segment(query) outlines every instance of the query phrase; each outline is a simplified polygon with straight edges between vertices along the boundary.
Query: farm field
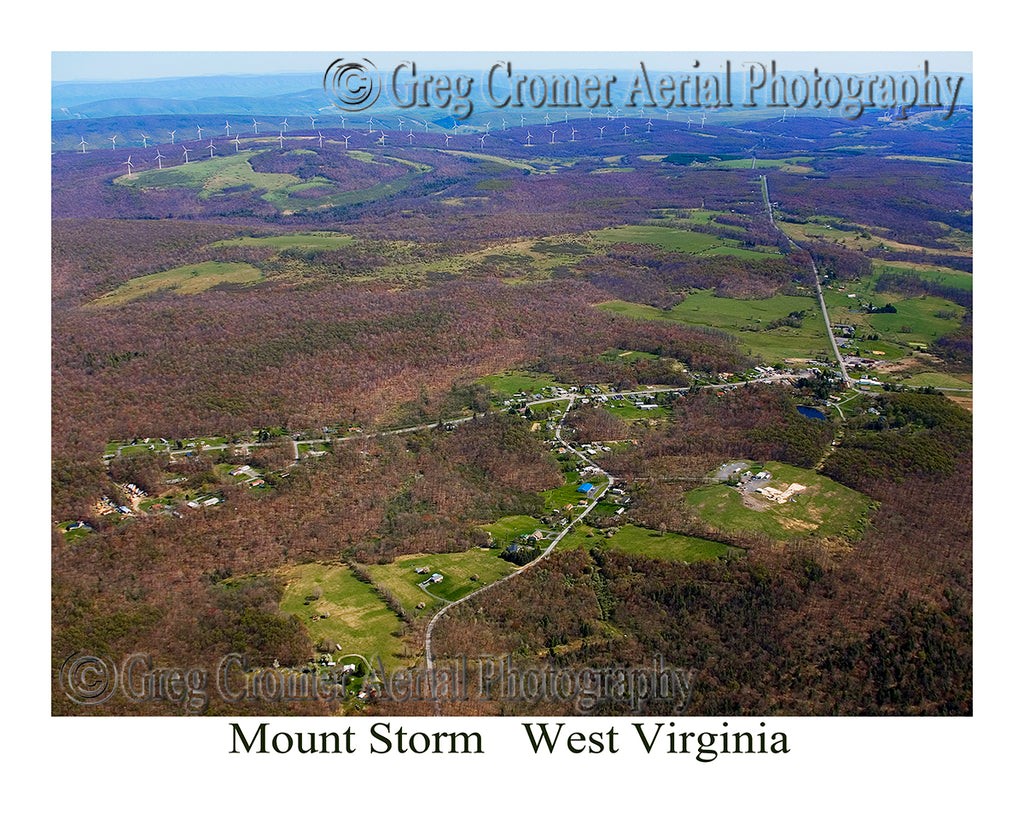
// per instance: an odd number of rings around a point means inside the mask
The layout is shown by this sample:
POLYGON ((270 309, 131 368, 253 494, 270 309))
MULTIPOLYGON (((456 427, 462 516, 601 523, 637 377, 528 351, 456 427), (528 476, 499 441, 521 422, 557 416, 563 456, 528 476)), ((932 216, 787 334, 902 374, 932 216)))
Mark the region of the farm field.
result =
POLYGON ((716 297, 711 290, 691 292, 685 300, 669 310, 617 300, 603 303, 599 307, 636 318, 677 322, 690 325, 712 327, 723 330, 733 335, 740 341, 741 349, 761 356, 770 363, 781 363, 783 359, 815 357, 829 345, 816 300, 811 297, 777 295, 768 299, 746 300, 716 297), (743 328, 763 325, 798 311, 805 311, 802 328, 783 326, 771 330, 755 331, 743 328))
POLYGON ((691 562, 716 559, 729 553, 729 547, 724 544, 702 538, 692 537, 671 532, 662 534, 657 531, 628 524, 623 526, 610 538, 602 538, 597 542, 603 549, 610 549, 628 554, 636 554, 670 561, 691 562))
MULTIPOLYGON (((805 492, 792 496, 786 504, 763 501, 764 509, 754 509, 744 504, 743 495, 735 489, 722 484, 694 489, 686 494, 686 503, 706 522, 724 531, 759 531, 783 542, 812 533, 825 537, 841 537, 851 542, 860 537, 873 504, 866 496, 812 471, 770 461, 761 467, 773 475, 767 486, 783 489, 791 483, 798 483, 808 487, 805 492)), ((761 499, 760 495, 751 493, 754 498, 761 499)), ((752 464, 751 471, 759 471, 752 464)))
POLYGON ((752 258, 762 258, 766 255, 778 255, 776 250, 757 250, 741 247, 737 241, 679 228, 656 225, 631 225, 604 229, 593 232, 592 236, 600 241, 646 244, 652 244, 666 250, 690 253, 697 255, 708 254, 718 254, 733 255, 752 258))
POLYGON ((342 646, 342 653, 358 653, 372 661, 378 655, 388 669, 402 662, 402 641, 398 635, 402 625, 396 614, 385 605, 370 586, 358 580, 347 566, 316 563, 308 563, 283 568, 277 571, 287 582, 280 606, 283 615, 296 615, 303 623, 314 646, 322 640, 342 646), (321 597, 306 604, 307 595, 315 594, 316 589, 320 589, 321 597), (321 619, 311 620, 317 614, 321 619))

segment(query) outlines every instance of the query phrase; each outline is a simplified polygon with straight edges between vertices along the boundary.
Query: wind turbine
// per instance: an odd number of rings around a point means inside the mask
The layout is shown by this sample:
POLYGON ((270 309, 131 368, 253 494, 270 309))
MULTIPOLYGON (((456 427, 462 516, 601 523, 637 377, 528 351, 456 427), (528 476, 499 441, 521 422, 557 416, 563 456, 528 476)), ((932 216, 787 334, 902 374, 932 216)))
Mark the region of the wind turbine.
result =
POLYGON ((112 143, 112 150, 114 150, 116 146, 115 142, 116 144, 117 135, 115 135, 109 138, 112 143))
POLYGON ((503 117, 501 121, 502 123, 502 130, 505 131, 507 130, 507 122, 503 117))
POLYGON ((523 127, 525 123, 525 117, 522 113, 520 116, 520 127, 523 127))
POLYGON ((311 115, 307 115, 311 122, 311 129, 315 128, 315 123, 316 119, 312 116, 311 115))
POLYGON ((528 132, 526 145, 529 146, 527 147, 532 146, 532 133, 528 132))
POLYGON ((403 128, 404 124, 404 118, 400 117, 398 117, 398 129, 400 132, 404 130, 403 128))
POLYGON ((544 119, 545 125, 548 125, 549 123, 550 118, 548 113, 545 113, 544 119))
POLYGON ((140 133, 140 135, 142 138, 144 143, 143 147, 148 149, 148 136, 140 133))
POLYGON ((703 131, 705 121, 707 117, 706 113, 702 113, 701 120, 701 128, 703 131))
POLYGON ((651 131, 653 127, 653 123, 649 118, 646 124, 647 126, 647 133, 649 134, 651 131))
POLYGON ((575 142, 575 134, 579 131, 573 127, 571 127, 571 142, 575 142))
POLYGON ((225 123, 226 138, 230 137, 230 126, 227 120, 225 123))
POLYGON ((485 133, 489 134, 490 127, 491 125, 490 121, 485 122, 485 133))
POLYGON ((318 131, 318 147, 322 149, 323 143, 323 137, 322 133, 318 131))
POLYGON ((283 130, 288 130, 288 123, 287 118, 284 118, 282 122, 280 124, 283 128, 283 130))
POLYGON ((445 138, 445 146, 446 148, 449 144, 449 143, 452 138, 452 136, 446 133, 445 138))
POLYGON ((184 160, 184 164, 188 164, 188 154, 191 150, 186 147, 183 148, 184 160))
POLYGON ((239 137, 236 133, 236 136, 234 140, 231 141, 235 144, 235 148, 236 154, 239 150, 239 146, 240 142, 239 137))
POLYGON ((128 178, 131 178, 131 171, 133 166, 131 162, 131 157, 130 154, 126 162, 121 164, 126 164, 128 167, 128 172, 127 174, 128 178))
POLYGON ((383 147, 385 144, 386 134, 382 129, 380 138, 375 142, 378 142, 383 147))
POLYGON ((170 132, 169 130, 170 138, 170 144, 174 144, 174 140, 176 132, 176 130, 171 130, 170 132))
POLYGON ((567 124, 568 122, 568 112, 565 112, 564 119, 564 123, 567 124))
POLYGON ((413 140, 413 133, 410 129, 410 131, 408 134, 408 141, 410 145, 412 144, 413 140))
POLYGON ((429 124, 426 118, 423 122, 424 128, 424 132, 427 133, 429 132, 429 124))
POLYGON ((280 149, 283 149, 283 132, 282 130, 279 134, 279 145, 280 149))
POLYGON ((254 117, 252 121, 253 125, 254 135, 258 134, 258 124, 254 117))
POLYGON ((84 138, 84 136, 83 136, 80 143, 79 143, 81 147, 82 153, 85 153, 85 147, 88 143, 87 142, 84 138))
POLYGON ((198 139, 200 139, 201 141, 202 135, 202 127, 197 124, 196 128, 197 128, 198 135, 198 139))
POLYGON ((210 152, 211 159, 214 155, 214 144, 212 138, 211 138, 210 142, 208 146, 210 152))
POLYGON ((344 136, 343 139, 346 151, 347 149, 348 151, 348 144, 350 137, 348 136, 344 136))
POLYGON ((599 138, 603 138, 603 133, 605 129, 608 126, 599 126, 599 138))
POLYGON ((158 169, 162 170, 162 160, 164 157, 160 154, 159 149, 159 147, 155 158, 157 159, 158 163, 158 169))
POLYGON ((486 133, 484 134, 479 137, 480 146, 482 149, 484 145, 484 141, 487 135, 486 133))
POLYGON ((629 128, 628 124, 624 124, 623 127, 623 132, 624 136, 626 135, 629 129, 629 128))
POLYGON ((556 131, 552 129, 550 131, 551 137, 550 144, 554 144, 555 140, 554 138, 556 133, 556 131))
POLYGON ((344 115, 340 115, 342 127, 345 127, 345 119, 346 119, 344 115))

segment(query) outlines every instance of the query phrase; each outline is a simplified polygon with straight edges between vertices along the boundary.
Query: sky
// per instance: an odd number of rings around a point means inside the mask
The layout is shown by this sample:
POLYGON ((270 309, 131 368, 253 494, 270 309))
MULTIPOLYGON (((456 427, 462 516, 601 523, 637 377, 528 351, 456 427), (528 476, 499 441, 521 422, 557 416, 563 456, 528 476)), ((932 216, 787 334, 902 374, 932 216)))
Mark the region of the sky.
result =
POLYGON ((636 68, 642 59, 651 71, 690 71, 698 58, 704 70, 719 71, 729 59, 734 71, 741 70, 743 60, 767 63, 774 58, 780 70, 809 70, 816 68, 824 72, 865 73, 919 70, 926 58, 933 72, 966 74, 972 71, 971 52, 908 52, 720 51, 560 51, 530 51, 498 50, 471 52, 439 51, 359 51, 352 49, 343 52, 225 51, 53 51, 51 60, 52 82, 137 80, 192 76, 297 73, 320 73, 338 57, 367 57, 382 69, 408 58, 437 69, 485 68, 499 60, 510 60, 516 68, 539 69, 636 68))

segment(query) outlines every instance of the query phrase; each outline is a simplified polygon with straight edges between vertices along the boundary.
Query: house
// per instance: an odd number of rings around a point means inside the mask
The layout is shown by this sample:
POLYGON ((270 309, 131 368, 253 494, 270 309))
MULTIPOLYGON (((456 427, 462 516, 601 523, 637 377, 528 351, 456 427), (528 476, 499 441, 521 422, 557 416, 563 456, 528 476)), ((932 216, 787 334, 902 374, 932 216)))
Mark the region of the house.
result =
POLYGON ((592 483, 586 482, 579 487, 577 491, 583 493, 588 494, 594 489, 594 485, 592 483))
POLYGON ((427 582, 433 583, 437 583, 442 582, 444 578, 442 574, 438 573, 433 573, 427 582))

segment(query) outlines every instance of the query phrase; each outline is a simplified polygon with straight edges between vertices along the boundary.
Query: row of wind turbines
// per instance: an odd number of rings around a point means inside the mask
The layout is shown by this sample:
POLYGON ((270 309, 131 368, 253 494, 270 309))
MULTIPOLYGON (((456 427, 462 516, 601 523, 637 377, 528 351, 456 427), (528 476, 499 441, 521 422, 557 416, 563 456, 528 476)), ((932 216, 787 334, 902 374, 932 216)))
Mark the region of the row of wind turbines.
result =
MULTIPOLYGON (((462 128, 477 139, 482 150, 487 139, 492 136, 492 123, 489 119, 483 126, 483 133, 464 124, 454 123, 449 134, 442 126, 426 121, 398 116, 398 130, 405 135, 410 147, 414 142, 414 126, 422 126, 426 135, 430 133, 431 126, 440 131, 439 138, 443 138, 445 147, 449 147, 451 141, 459 136, 459 129, 462 128)), ((168 159, 160 150, 161 145, 181 145, 183 164, 190 163, 190 154, 196 154, 203 150, 208 150, 210 159, 216 155, 215 139, 211 136, 207 145, 200 147, 189 147, 186 141, 178 138, 179 129, 167 130, 168 140, 159 143, 147 134, 139 132, 143 149, 148 149, 150 140, 157 144, 157 152, 153 159, 158 163, 158 169, 162 170, 164 160, 168 159)), ((647 134, 651 134, 655 126, 653 118, 643 108, 636 118, 642 121, 640 125, 631 126, 627 120, 632 119, 620 109, 608 110, 603 116, 607 124, 597 127, 597 136, 592 138, 603 139, 611 122, 622 118, 621 134, 625 139, 631 130, 645 127, 647 134)), ((370 116, 365 123, 365 136, 380 135, 373 142, 385 148, 389 139, 399 139, 385 131, 386 123, 376 122, 370 116)), ((244 131, 234 126, 234 139, 230 139, 233 126, 226 119, 223 138, 234 144, 236 153, 241 150, 241 138, 244 131)), ((555 144, 559 129, 549 127, 552 120, 550 113, 544 113, 544 125, 549 135, 548 144, 555 144)), ((288 117, 279 122, 278 147, 284 148, 285 133, 289 130, 288 117)), ((569 123, 569 114, 565 111, 562 124, 569 125, 569 142, 574 143, 581 131, 569 123)), ((695 125, 704 130, 707 114, 702 112, 699 121, 689 116, 686 120, 687 131, 695 125)), ((253 137, 259 136, 261 124, 265 129, 267 125, 252 117, 251 124, 253 137)), ((197 140, 202 141, 204 131, 212 131, 216 129, 195 124, 197 140)), ((130 154, 123 164, 127 167, 127 177, 131 177, 135 165, 130 154)), ((530 148, 535 144, 533 132, 528 130, 523 145, 530 148)), ((77 145, 83 154, 90 144, 83 135, 77 145)), ((322 149, 325 137, 321 131, 316 130, 317 146, 322 149)), ((111 149, 116 150, 120 135, 105 138, 111 142, 111 149)), ((348 151, 351 133, 338 138, 348 151)), ((509 120, 500 117, 502 133, 509 130, 509 120)), ((317 118, 311 115, 304 115, 310 120, 310 129, 315 129, 317 118)), ((526 114, 519 114, 519 127, 526 127, 526 114)), ((359 134, 360 123, 353 123, 353 133, 359 134)), ((596 113, 592 110, 588 112, 589 121, 593 121, 596 113)), ((346 127, 347 117, 340 115, 342 127, 346 127)), ((674 112, 665 110, 666 119, 674 112)), ((620 129, 615 125, 615 131, 620 129)))

